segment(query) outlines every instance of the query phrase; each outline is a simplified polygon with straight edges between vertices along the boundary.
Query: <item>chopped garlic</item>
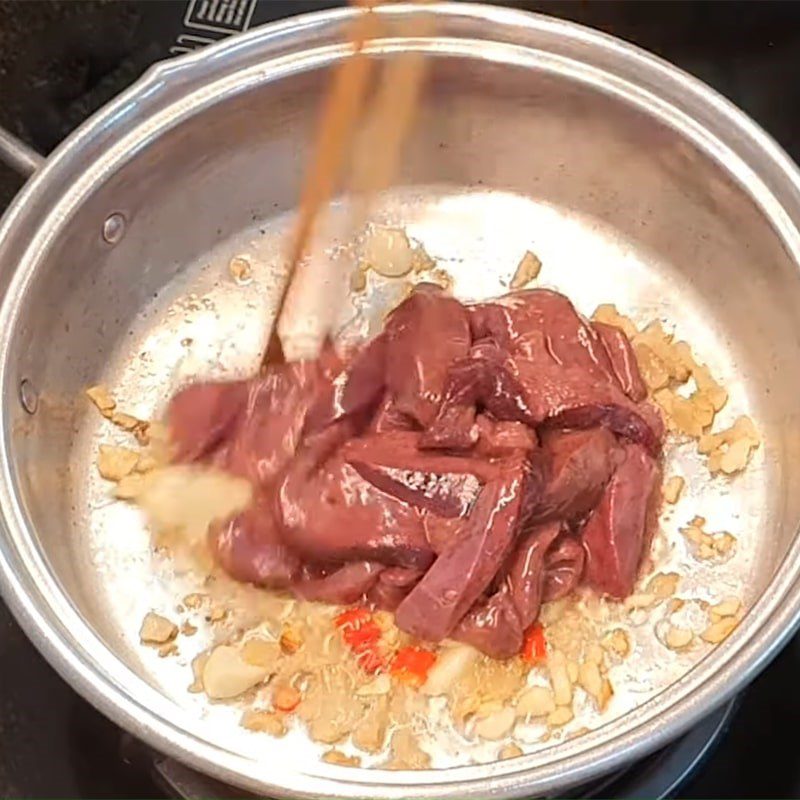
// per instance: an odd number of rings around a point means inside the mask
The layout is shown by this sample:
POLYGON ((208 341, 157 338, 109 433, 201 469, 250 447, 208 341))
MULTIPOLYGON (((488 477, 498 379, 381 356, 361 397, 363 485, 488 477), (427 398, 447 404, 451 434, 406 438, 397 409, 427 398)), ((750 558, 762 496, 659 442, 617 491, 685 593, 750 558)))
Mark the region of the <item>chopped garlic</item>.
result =
POLYGON ((586 660, 595 664, 602 670, 604 667, 604 663, 605 659, 602 647, 597 642, 592 642, 587 647, 586 656, 586 660))
POLYGON ((567 706, 560 706, 547 716, 547 724, 553 727, 557 727, 562 726, 570 722, 574 717, 572 709, 567 706))
POLYGON ((178 634, 178 629, 176 625, 166 618, 153 612, 149 612, 144 618, 139 633, 141 642, 148 644, 163 644, 171 641, 178 634))
POLYGON ((541 260, 531 251, 526 251, 520 261, 510 282, 510 288, 513 290, 520 289, 538 277, 542 264, 541 260))
POLYGON ((644 344, 637 342, 634 346, 634 350, 641 375, 648 389, 651 393, 663 389, 668 385, 670 377, 668 369, 662 360, 655 354, 651 348, 644 344))
POLYGON ((248 259, 242 256, 238 256, 231 259, 228 266, 229 273, 236 282, 243 284, 249 282, 252 278, 252 267, 248 259))
POLYGON ((434 270, 436 266, 436 262, 420 244, 413 251, 412 261, 413 267, 413 271, 416 273, 424 272, 434 270))
POLYGON ((669 601, 666 606, 666 612, 668 616, 675 613, 683 608, 685 604, 684 600, 680 598, 676 598, 672 597, 669 601))
POLYGON ((713 644, 717 644, 723 641, 735 628, 738 625, 739 621, 736 617, 729 616, 723 617, 712 623, 705 629, 701 635, 706 642, 713 644))
POLYGON ((447 292, 451 292, 454 284, 454 280, 451 274, 443 268, 436 268, 431 270, 428 277, 429 282, 434 283, 447 292))
POLYGON ((750 453, 752 446, 750 442, 744 439, 739 439, 731 444, 723 454, 719 460, 719 469, 726 474, 732 474, 744 469, 748 462, 750 453))
POLYGON ((703 435, 698 442, 698 452, 708 456, 708 469, 713 474, 720 472, 730 475, 742 471, 748 464, 754 452, 760 444, 760 437, 751 419, 746 416, 740 416, 731 427, 717 433, 703 435))
POLYGON ((137 441, 140 446, 144 447, 149 445, 151 437, 150 432, 151 423, 147 421, 139 421, 138 425, 134 428, 132 432, 137 441))
POLYGON ((142 473, 146 473, 151 471, 160 465, 160 462, 152 455, 148 453, 140 453, 135 466, 136 472, 142 473))
POLYGON ((234 698, 252 688, 264 680, 269 673, 267 668, 253 665, 246 662, 237 648, 229 645, 219 645, 211 652, 203 667, 202 674, 202 684, 205 692, 209 698, 217 700, 234 698))
POLYGON ((103 416, 110 416, 117 404, 106 387, 102 385, 96 385, 86 389, 85 393, 103 416))
POLYGON ((684 478, 680 476, 673 476, 665 483, 662 494, 666 503, 671 504, 677 503, 683 490, 685 483, 684 478))
POLYGON ((177 654, 178 650, 177 644, 173 641, 165 643, 158 648, 158 654, 160 658, 164 658, 168 656, 177 654))
POLYGON ((660 600, 667 599, 673 595, 677 590, 680 576, 675 573, 658 573, 652 577, 648 583, 647 588, 648 592, 660 600))
POLYGON ((479 737, 487 740, 496 741, 505 738, 510 732, 514 724, 516 715, 514 710, 511 706, 507 706, 477 721, 475 727, 475 732, 479 737))
POLYGON ((244 642, 241 653, 243 660, 247 663, 253 666, 275 669, 282 654, 280 646, 278 643, 260 638, 251 638, 244 642))
POLYGON ((273 705, 279 710, 285 712, 289 712, 294 710, 300 702, 302 698, 300 691, 295 686, 286 684, 275 687, 273 694, 273 705))
POLYGON ((193 682, 189 685, 188 690, 191 693, 199 693, 203 691, 202 680, 202 672, 206 662, 208 659, 208 652, 201 652, 192 660, 191 665, 193 676, 193 682))
POLYGON ((736 543, 736 539, 729 533, 724 531, 711 534, 704 531, 705 519, 696 516, 689 526, 680 529, 681 533, 691 542, 695 545, 695 556, 702 560, 717 560, 730 554, 736 543))
POLYGON ((446 648, 441 651, 439 657, 429 671, 426 681, 420 690, 423 694, 430 696, 442 695, 449 691, 479 656, 479 652, 473 647, 463 644, 458 644, 454 646, 446 648))
POLYGON ((727 597, 718 603, 711 606, 709 610, 713 618, 722 618, 735 616, 739 611, 741 607, 741 601, 735 597, 727 597))
POLYGON ((715 411, 719 411, 726 405, 728 398, 728 392, 711 376, 710 372, 706 366, 695 363, 692 368, 692 375, 697 386, 697 392, 707 398, 711 403, 715 411))
POLYGON ((669 388, 662 388, 654 393, 653 398, 665 414, 667 424, 670 429, 697 439, 702 436, 706 428, 712 424, 714 419, 714 409, 710 402, 701 395, 693 394, 690 398, 685 398, 669 388))
POLYGON ((605 648, 621 658, 625 658, 630 654, 631 646, 630 639, 626 631, 618 628, 612 631, 604 638, 602 643, 605 648))
POLYGON ((183 605, 190 609, 197 609, 207 600, 208 596, 201 593, 192 593, 183 597, 183 605))
POLYGON ((684 649, 690 645, 694 637, 693 632, 690 630, 674 626, 670 626, 667 630, 665 636, 665 642, 668 647, 673 650, 680 650, 684 649))
POLYGON ((579 685, 590 695, 598 701, 599 701, 602 695, 603 687, 603 679, 597 664, 590 661, 586 661, 580 665, 578 681, 579 685))
POLYGON ((146 479, 147 475, 137 472, 121 479, 114 489, 114 496, 119 500, 135 500, 144 490, 147 483, 146 479))
POLYGON ((288 626, 284 626, 279 639, 279 643, 282 651, 287 654, 294 654, 300 649, 303 643, 303 638, 296 629, 288 626))
POLYGON ((132 472, 139 461, 139 454, 127 448, 100 444, 97 465, 98 471, 104 479, 117 482, 132 472))
POLYGON ((401 277, 407 275, 412 269, 414 265, 414 251, 404 230, 380 226, 374 226, 368 234, 364 245, 363 256, 363 261, 366 266, 384 277, 401 277))
POLYGON ((281 737, 285 735, 287 731, 286 725, 282 716, 274 712, 259 710, 246 710, 241 718, 240 725, 248 730, 267 733, 275 737, 281 737))
POLYGON ((533 686, 524 691, 519 697, 516 704, 516 712, 518 716, 525 717, 541 717, 546 716, 556 709, 556 705, 552 690, 545 687, 537 686, 533 686))
POLYGON ((638 593, 629 596, 624 600, 624 605, 627 610, 647 609, 653 606, 658 599, 655 594, 649 593, 638 593))
POLYGON ((341 752, 335 749, 331 749, 322 755, 322 760, 328 763, 342 766, 353 767, 359 767, 361 764, 361 759, 357 756, 348 756, 341 752))
POLYGON ((142 421, 129 414, 121 412, 114 412, 110 418, 112 423, 124 430, 131 432, 141 425, 142 421))
POLYGON ((524 755, 522 749, 517 745, 513 743, 509 743, 500 748, 498 755, 498 760, 506 760, 524 755))
POLYGON ((556 705, 561 706, 566 706, 572 704, 572 686, 568 673, 566 660, 563 654, 559 651, 554 651, 549 657, 547 661, 549 673, 556 705))
POLYGON ((596 699, 598 710, 602 712, 607 708, 609 702, 613 696, 614 692, 611 682, 608 678, 603 678, 600 695, 596 699))
POLYGON ((638 333, 637 327, 629 317, 620 314, 617 309, 613 304, 603 304, 598 306, 593 315, 593 319, 606 324, 612 325, 622 330, 629 339, 633 339, 638 333))
POLYGON ((574 685, 578 682, 579 670, 579 665, 576 661, 568 660, 567 663, 567 674, 571 683, 574 685))

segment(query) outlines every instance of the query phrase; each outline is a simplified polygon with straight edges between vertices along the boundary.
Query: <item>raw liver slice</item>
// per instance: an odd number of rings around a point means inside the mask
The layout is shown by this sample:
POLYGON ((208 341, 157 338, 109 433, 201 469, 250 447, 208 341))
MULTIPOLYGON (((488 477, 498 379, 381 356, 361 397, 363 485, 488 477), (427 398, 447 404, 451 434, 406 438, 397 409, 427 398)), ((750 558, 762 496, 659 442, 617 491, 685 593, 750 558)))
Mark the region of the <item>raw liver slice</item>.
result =
POLYGON ((466 355, 471 343, 467 313, 463 305, 434 285, 423 284, 389 316, 383 335, 386 339, 386 381, 397 410, 413 418, 425 427, 433 420, 443 396, 448 369, 453 361, 466 355))
POLYGON ((533 512, 534 519, 540 521, 556 518, 570 521, 580 518, 592 509, 599 500, 604 488, 623 456, 623 451, 618 445, 614 436, 605 428, 595 428, 583 431, 553 431, 544 436, 541 451, 546 471, 546 480, 541 498, 533 512))
POLYGON ((636 402, 642 402, 647 397, 647 389, 641 375, 633 348, 629 340, 623 331, 615 326, 596 321, 591 324, 599 335, 608 354, 615 378, 626 395, 636 402))
POLYGON ((302 598, 335 603, 363 602, 395 611, 399 628, 432 642, 450 635, 500 659, 517 653, 543 602, 564 596, 581 583, 620 598, 631 591, 647 540, 664 425, 656 409, 643 401, 645 391, 630 342, 621 330, 585 320, 565 297, 549 290, 530 290, 467 308, 435 286, 421 286, 389 316, 384 331, 365 345, 340 356, 328 341, 317 360, 274 365, 252 380, 191 385, 174 396, 167 414, 177 461, 213 464, 251 481, 254 506, 209 531, 217 562, 236 579, 287 590, 302 598))
POLYGON ((608 485, 598 506, 589 518, 582 532, 582 538, 586 554, 585 580, 588 585, 597 591, 618 598, 631 594, 643 554, 649 507, 659 476, 657 464, 641 446, 632 444, 625 447, 625 460, 618 468, 608 485))
POLYGON ((431 641, 438 641, 450 634, 470 607, 488 587, 512 546, 522 520, 520 515, 525 503, 525 493, 531 490, 527 465, 520 461, 504 469, 504 474, 484 486, 460 534, 449 548, 440 555, 422 579, 397 609, 396 620, 400 628, 420 638, 431 641))

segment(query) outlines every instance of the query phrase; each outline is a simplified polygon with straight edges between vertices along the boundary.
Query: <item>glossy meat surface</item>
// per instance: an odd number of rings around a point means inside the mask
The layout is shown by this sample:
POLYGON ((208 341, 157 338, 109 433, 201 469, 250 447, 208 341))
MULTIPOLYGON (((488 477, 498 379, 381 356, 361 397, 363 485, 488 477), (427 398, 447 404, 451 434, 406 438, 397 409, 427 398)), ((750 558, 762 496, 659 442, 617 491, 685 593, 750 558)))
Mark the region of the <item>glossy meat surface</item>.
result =
POLYGON ((630 343, 620 330, 587 322, 564 296, 543 289, 519 292, 492 302, 465 306, 434 286, 421 286, 388 316, 385 331, 355 351, 339 355, 328 342, 317 360, 269 366, 264 374, 247 381, 192 384, 175 394, 167 413, 176 461, 214 464, 252 482, 255 500, 249 509, 209 531, 211 548, 219 564, 235 579, 288 590, 305 599, 342 604, 360 602, 395 611, 398 627, 423 640, 460 639, 499 659, 517 654, 544 601, 562 597, 582 583, 615 597, 630 593, 647 543, 663 428, 658 412, 644 401, 644 388, 630 343))
POLYGON ((586 553, 585 579, 587 584, 598 591, 621 599, 631 593, 643 554, 643 546, 647 532, 647 517, 659 475, 658 465, 641 446, 630 444, 625 446, 625 458, 607 486, 600 502, 589 518, 583 531, 583 540, 586 553))

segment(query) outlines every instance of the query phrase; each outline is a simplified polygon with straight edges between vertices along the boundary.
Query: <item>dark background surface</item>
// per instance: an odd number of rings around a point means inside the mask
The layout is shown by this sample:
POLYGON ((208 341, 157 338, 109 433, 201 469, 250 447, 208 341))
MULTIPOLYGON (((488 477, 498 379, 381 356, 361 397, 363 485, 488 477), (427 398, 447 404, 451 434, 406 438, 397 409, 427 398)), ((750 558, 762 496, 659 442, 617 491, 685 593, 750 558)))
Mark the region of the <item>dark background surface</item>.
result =
MULTIPOLYGON (((0 124, 45 154, 90 114, 135 80, 152 62, 201 43, 190 37, 220 39, 225 33, 195 30, 185 22, 189 0, 87 0, 12 2, 0 0, 0 124)), ((603 2, 510 2, 504 3, 578 21, 637 43, 701 78, 745 110, 800 161, 800 3, 787 2, 603 2)), ((38 654, 0 603, 0 797, 158 797, 147 770, 115 728, 69 689, 38 654)), ((748 691, 727 737, 692 783, 681 792, 682 797, 731 798, 800 797, 800 764, 795 743, 800 711, 800 640, 795 639, 748 691)), ((300 0, 257 0, 249 27, 294 13, 341 4, 300 0)), ((0 164, 0 209, 4 208, 21 185, 21 180, 0 164)))

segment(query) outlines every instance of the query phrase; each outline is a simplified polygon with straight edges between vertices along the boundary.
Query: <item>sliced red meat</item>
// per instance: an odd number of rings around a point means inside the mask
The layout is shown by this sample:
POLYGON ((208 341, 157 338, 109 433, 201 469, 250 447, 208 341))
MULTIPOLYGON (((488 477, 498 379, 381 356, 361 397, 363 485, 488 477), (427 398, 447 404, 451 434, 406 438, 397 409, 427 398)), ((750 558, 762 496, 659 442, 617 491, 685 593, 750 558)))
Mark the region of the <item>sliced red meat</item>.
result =
POLYGON ((228 574, 238 580, 274 588, 288 588, 299 572, 301 564, 300 559, 282 540, 279 527, 274 517, 274 509, 270 498, 261 494, 251 508, 211 530, 210 535, 211 548, 218 562, 228 574))
POLYGON ((438 286, 423 283, 388 317, 384 333, 386 340, 386 383, 398 410, 426 426, 433 420, 443 396, 448 370, 452 362, 467 355, 471 341, 466 309, 456 300, 448 295, 438 286))
POLYGON ((367 560, 389 565, 425 568, 433 561, 434 554, 425 536, 420 510, 382 491, 366 480, 344 458, 338 449, 352 432, 352 427, 345 420, 321 433, 297 455, 282 482, 279 493, 279 503, 285 541, 294 549, 306 557, 317 561, 342 562, 352 560, 367 560))
POLYGON ((322 379, 316 364, 312 362, 296 362, 291 364, 271 365, 265 375, 250 382, 247 389, 246 402, 226 449, 224 466, 233 473, 249 479, 255 486, 267 486, 281 473, 298 448, 307 412, 322 379))
POLYGON ((544 568, 546 553, 561 530, 561 523, 557 521, 537 526, 528 531, 520 540, 508 565, 504 583, 508 588, 510 597, 517 612, 523 630, 527 629, 537 618, 541 604, 544 585, 544 568))
POLYGON ((355 353, 352 359, 325 381, 308 413, 304 430, 304 435, 312 435, 346 416, 365 414, 379 405, 382 399, 385 386, 386 356, 386 336, 381 334, 355 353))
POLYGON ((646 545, 663 425, 658 411, 647 403, 631 345, 621 330, 585 321, 563 295, 534 289, 467 309, 436 287, 424 286, 391 313, 384 332, 363 347, 341 357, 328 341, 318 360, 270 366, 263 375, 246 382, 200 384, 183 389, 170 404, 168 419, 179 462, 202 460, 248 478, 255 490, 253 507, 211 531, 211 545, 221 566, 236 579, 289 590, 306 599, 340 603, 365 602, 375 607, 395 609, 398 626, 415 636, 435 642, 450 635, 498 658, 516 654, 543 601, 565 596, 581 582, 619 598, 631 591, 646 545))
POLYGON ((585 562, 585 551, 581 543, 574 536, 563 536, 548 550, 545 560, 544 573, 545 577, 542 600, 546 602, 559 599, 571 593, 577 586, 582 578, 585 562))
POLYGON ((659 471, 656 463, 643 447, 633 444, 625 445, 625 458, 610 481, 598 506, 589 518, 582 532, 582 539, 586 554, 585 580, 589 586, 599 592, 621 599, 631 593, 643 555, 648 519, 648 509, 658 483, 659 471))
MULTIPOLYGON (((573 567, 570 577, 575 575, 574 553, 570 546, 552 546, 561 532, 561 522, 551 522, 533 528, 521 537, 508 563, 499 589, 490 598, 477 601, 456 628, 452 637, 470 644, 493 658, 508 658, 520 652, 523 643, 524 631, 537 619, 542 601, 547 598, 548 588, 565 586, 567 564, 573 567)), ((578 548, 581 567, 583 552, 580 544, 573 539, 563 539, 578 548)), ((576 581, 581 575, 578 569, 576 581)))
POLYGON ((350 604, 362 600, 378 580, 384 565, 366 561, 352 561, 330 571, 309 569, 304 570, 293 586, 294 593, 305 600, 340 604, 350 604))
POLYGON ((492 302, 475 305, 470 310, 470 323, 474 339, 490 339, 511 355, 541 364, 547 363, 581 368, 587 375, 596 380, 610 380, 613 375, 612 366, 605 348, 598 334, 587 320, 583 319, 566 296, 547 289, 533 289, 513 293, 492 302))
POLYGON ((349 463, 354 467, 361 477, 380 490, 408 504, 421 509, 428 509, 443 517, 459 517, 466 514, 479 492, 481 484, 475 476, 469 473, 441 473, 422 471, 413 467, 405 468, 386 467, 381 465, 351 460, 349 463))
POLYGON ((377 435, 367 435, 349 439, 342 447, 342 456, 352 463, 372 463, 387 467, 416 469, 422 472, 445 474, 450 473, 457 474, 468 473, 473 474, 483 482, 493 479, 499 474, 500 466, 485 459, 476 458, 460 453, 456 454, 427 452, 420 448, 420 440, 424 434, 416 431, 392 431, 377 435))
POLYGON ((426 511, 423 515, 423 524, 426 538, 434 552, 438 555, 446 551, 461 533, 463 528, 463 517, 443 517, 426 511))
POLYGON ((597 332, 609 357, 615 378, 626 395, 636 402, 640 402, 647 397, 647 388, 642 378, 631 342, 623 331, 615 326, 600 322, 593 322, 592 326, 597 332))
POLYGON ((513 464, 509 464, 502 475, 484 486, 470 514, 465 520, 463 530, 450 547, 441 554, 422 579, 397 609, 396 620, 400 628, 422 639, 438 641, 450 634, 467 611, 490 584, 512 546, 522 520, 520 515, 526 501, 526 492, 539 491, 539 486, 533 487, 528 465, 520 460, 513 464))
POLYGON ((605 379, 595 379, 581 367, 559 365, 553 360, 536 361, 512 357, 493 344, 483 343, 472 348, 469 358, 454 363, 450 371, 445 399, 435 420, 423 438, 422 444, 454 440, 454 429, 462 439, 470 436, 470 431, 457 429, 456 421, 470 419, 465 410, 481 405, 498 420, 522 422, 533 428, 542 425, 552 428, 586 428, 602 425, 618 435, 643 444, 653 453, 659 452, 663 433, 663 424, 656 411, 644 404, 637 405, 626 396, 615 382, 605 379))
POLYGON ((471 645, 491 657, 501 659, 512 657, 520 652, 523 643, 524 631, 513 602, 505 587, 487 599, 479 600, 460 621, 453 633, 453 638, 471 645))
POLYGON ((398 431, 408 431, 418 429, 416 421, 402 412, 398 410, 391 395, 386 394, 379 405, 378 409, 373 417, 369 427, 368 432, 373 433, 380 433, 398 431))
POLYGON ((623 451, 612 434, 606 428, 595 428, 583 431, 549 431, 543 438, 541 451, 545 467, 546 481, 540 501, 533 511, 533 520, 542 521, 550 519, 576 520, 592 510, 599 501, 604 488, 617 465, 623 459, 623 451))
POLYGON ((431 425, 424 433, 420 442, 420 446, 427 449, 435 449, 457 451, 471 450, 478 441, 479 431, 476 422, 476 409, 474 400, 463 403, 445 399, 441 405, 436 417, 431 425))
POLYGON ((368 593, 367 598, 368 603, 374 607, 394 611, 424 574, 424 571, 398 567, 387 567, 380 574, 378 580, 368 593))
POLYGON ((174 451, 173 456, 176 462, 191 462, 210 455, 235 426, 245 408, 248 392, 248 382, 244 381, 229 382, 199 383, 184 387, 172 398, 168 407, 166 418, 174 451))
POLYGON ((623 438, 642 444, 652 453, 659 453, 663 434, 663 424, 659 415, 649 405, 633 403, 616 384, 608 381, 592 381, 581 368, 538 365, 520 359, 515 363, 518 381, 525 389, 526 405, 534 419, 549 428, 588 428, 602 425, 623 438))
POLYGON ((409 504, 430 510, 441 516, 451 517, 465 514, 477 496, 480 484, 498 475, 498 467, 481 459, 419 451, 420 434, 416 432, 395 431, 389 433, 361 437, 349 441, 342 447, 341 456, 357 470, 362 477, 383 491, 409 504))
POLYGON ((518 378, 516 366, 509 354, 492 342, 484 342, 473 347, 467 357, 453 362, 448 373, 444 399, 434 420, 421 439, 421 447, 467 449, 475 445, 479 437, 479 430, 475 422, 477 405, 484 406, 498 421, 515 421, 534 427, 541 421, 536 416, 536 410, 529 407, 525 388, 518 378))
POLYGON ((538 447, 538 438, 535 431, 523 423, 511 421, 497 421, 481 413, 477 418, 478 439, 475 449, 476 454, 491 458, 506 457, 521 453, 529 453, 538 447))

